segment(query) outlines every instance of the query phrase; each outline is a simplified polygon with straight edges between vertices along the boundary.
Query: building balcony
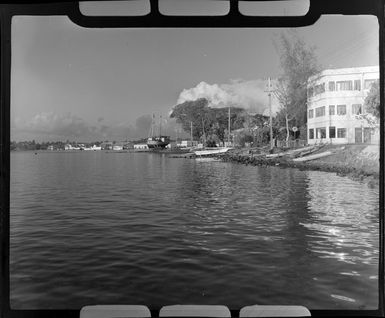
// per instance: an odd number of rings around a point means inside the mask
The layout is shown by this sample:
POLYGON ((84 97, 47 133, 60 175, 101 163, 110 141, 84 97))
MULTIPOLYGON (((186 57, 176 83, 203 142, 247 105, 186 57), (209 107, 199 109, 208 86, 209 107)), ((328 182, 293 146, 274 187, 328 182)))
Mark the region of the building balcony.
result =
POLYGON ((339 98, 343 99, 348 98, 365 98, 367 94, 367 90, 359 90, 361 91, 355 90, 345 90, 343 91, 326 91, 322 93, 309 97, 308 98, 308 102, 313 103, 321 100, 330 99, 335 99, 339 98))

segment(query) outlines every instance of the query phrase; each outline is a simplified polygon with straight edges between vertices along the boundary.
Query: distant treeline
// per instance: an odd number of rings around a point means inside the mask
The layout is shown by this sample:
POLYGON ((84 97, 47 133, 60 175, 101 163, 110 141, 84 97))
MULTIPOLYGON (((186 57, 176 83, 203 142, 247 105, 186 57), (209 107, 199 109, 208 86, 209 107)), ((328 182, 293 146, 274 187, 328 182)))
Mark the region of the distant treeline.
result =
POLYGON ((131 144, 140 143, 146 142, 146 138, 134 141, 121 141, 123 142, 115 141, 99 141, 89 142, 63 141, 36 142, 35 140, 29 141, 22 141, 18 142, 14 141, 11 141, 10 148, 11 151, 24 151, 29 150, 33 151, 40 150, 65 150, 65 145, 69 144, 75 147, 90 147, 95 146, 105 148, 107 149, 106 145, 125 145, 129 143, 131 144))
POLYGON ((56 150, 64 150, 64 149, 66 142, 59 141, 51 142, 44 142, 40 143, 33 140, 31 141, 21 141, 19 142, 11 141, 10 148, 11 151, 20 150, 46 150, 51 146, 56 150))

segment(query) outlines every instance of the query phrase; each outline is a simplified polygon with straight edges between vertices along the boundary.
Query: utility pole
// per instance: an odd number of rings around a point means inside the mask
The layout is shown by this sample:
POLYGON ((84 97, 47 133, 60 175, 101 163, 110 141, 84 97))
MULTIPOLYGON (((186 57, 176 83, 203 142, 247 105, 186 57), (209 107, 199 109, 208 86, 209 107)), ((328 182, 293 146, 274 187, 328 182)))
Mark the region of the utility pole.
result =
POLYGON ((231 113, 230 115, 231 109, 230 111, 230 107, 229 105, 228 114, 228 147, 230 144, 230 136, 231 130, 230 132, 231 128, 231 122, 230 117, 231 113))
POLYGON ((204 128, 205 120, 204 122, 203 117, 201 118, 202 124, 203 140, 203 146, 206 147, 206 141, 205 126, 204 128))
POLYGON ((268 77, 268 87, 266 91, 268 94, 269 110, 269 114, 270 136, 270 149, 273 149, 274 147, 273 133, 272 120, 272 111, 271 94, 272 92, 271 79, 272 78, 268 77))

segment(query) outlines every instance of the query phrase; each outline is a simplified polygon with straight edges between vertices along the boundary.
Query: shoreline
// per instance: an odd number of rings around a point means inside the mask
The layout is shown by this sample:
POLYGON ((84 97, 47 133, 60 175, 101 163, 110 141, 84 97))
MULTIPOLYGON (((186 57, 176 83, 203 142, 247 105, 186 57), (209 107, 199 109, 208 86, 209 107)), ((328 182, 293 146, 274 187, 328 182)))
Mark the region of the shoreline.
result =
MULTIPOLYGON (((341 145, 324 145, 311 154, 320 154, 326 152, 331 152, 332 154, 328 156, 307 161, 293 161, 294 157, 289 153, 294 149, 274 149, 274 154, 269 154, 266 148, 255 153, 255 149, 243 148, 233 149, 225 153, 209 155, 203 157, 212 157, 222 161, 255 166, 277 166, 283 168, 295 168, 300 170, 319 171, 334 173, 340 176, 346 176, 353 180, 366 183, 370 187, 379 187, 379 146, 375 145, 358 145, 352 144, 341 147, 341 145)), ((140 150, 128 149, 130 150, 116 151, 111 150, 91 151, 92 152, 115 153, 150 153, 166 155, 171 158, 178 158, 193 159, 197 157, 195 154, 185 149, 149 150, 140 150)), ((13 150, 11 152, 52 153, 72 153, 91 152, 89 151, 72 151, 58 150, 54 151, 48 150, 13 150)), ((300 147, 294 151, 301 151, 300 147)), ((302 158, 306 158, 306 154, 302 157, 302 158)))
MULTIPOLYGON (((315 171, 319 171, 335 173, 340 176, 345 176, 357 181, 365 182, 370 187, 375 187, 379 185, 379 160, 378 153, 364 152, 368 145, 347 145, 344 150, 338 151, 327 157, 312 160, 304 162, 298 162, 294 161, 288 156, 284 156, 273 158, 267 158, 266 155, 260 154, 245 153, 246 149, 230 152, 220 156, 221 160, 225 162, 231 162, 255 166, 278 166, 284 168, 296 168, 302 170, 315 171)), ((319 152, 332 149, 337 149, 336 146, 324 146, 319 152)))

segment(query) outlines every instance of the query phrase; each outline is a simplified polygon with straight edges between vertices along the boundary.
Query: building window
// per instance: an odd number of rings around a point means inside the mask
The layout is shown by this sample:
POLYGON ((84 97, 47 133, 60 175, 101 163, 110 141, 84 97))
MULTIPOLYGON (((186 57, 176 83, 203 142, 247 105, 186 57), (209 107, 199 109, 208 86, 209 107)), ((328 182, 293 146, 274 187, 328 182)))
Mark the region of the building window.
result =
POLYGON ((328 83, 329 85, 329 91, 335 91, 335 82, 333 81, 328 83))
POLYGON ((325 115, 325 106, 321 106, 323 107, 319 107, 315 109, 316 113, 315 111, 315 116, 318 117, 326 116, 325 115))
POLYGON ((354 90, 356 90, 360 91, 361 89, 361 80, 354 80, 354 90))
POLYGON ((325 85, 323 82, 322 84, 316 85, 314 88, 314 95, 317 95, 322 93, 325 92, 325 85))
POLYGON ((364 82, 364 89, 370 89, 372 84, 376 82, 378 80, 374 79, 366 79, 364 82))
POLYGON ((346 128, 338 128, 337 131, 337 138, 346 138, 346 128))
POLYGON ((353 104, 352 107, 352 113, 353 115, 357 115, 362 114, 362 105, 360 104, 353 104))
POLYGON ((321 139, 326 138, 326 127, 322 127, 320 128, 316 128, 316 137, 317 139, 321 139))
POLYGON ((337 115, 346 115, 346 105, 337 105, 337 115))
POLYGON ((332 126, 330 126, 329 129, 329 138, 335 138, 336 136, 336 127, 332 126))
POLYGON ((351 90, 353 89, 352 82, 353 81, 337 81, 337 89, 338 91, 351 90))
POLYGON ((314 139, 314 129, 309 129, 309 139, 314 139))
POLYGON ((329 105, 329 115, 335 115, 335 105, 329 105))
POLYGON ((311 88, 308 88, 307 92, 308 98, 313 96, 313 87, 309 87, 311 88))
POLYGON ((312 109, 308 111, 308 118, 313 118, 314 116, 314 110, 312 109))

